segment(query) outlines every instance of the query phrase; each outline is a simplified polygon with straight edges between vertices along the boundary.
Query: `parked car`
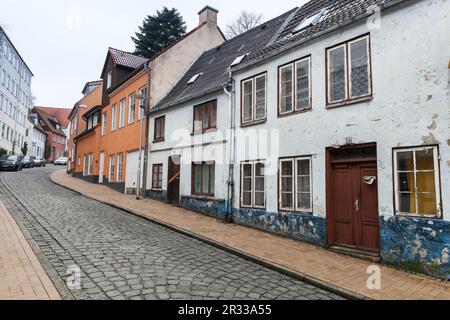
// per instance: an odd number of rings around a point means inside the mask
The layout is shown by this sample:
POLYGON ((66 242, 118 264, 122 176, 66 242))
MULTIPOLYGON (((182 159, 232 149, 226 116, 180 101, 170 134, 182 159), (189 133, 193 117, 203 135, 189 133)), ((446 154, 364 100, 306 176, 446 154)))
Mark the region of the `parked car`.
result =
POLYGON ((34 157, 30 156, 25 156, 22 161, 22 167, 25 168, 33 168, 35 165, 34 157))
POLYGON ((7 156, 9 155, 5 155, 0 158, 0 170, 7 170, 18 171, 22 170, 22 157, 17 156, 13 155, 7 156))
POLYGON ((35 167, 45 167, 46 165, 46 160, 41 157, 40 158, 39 156, 34 159, 35 167))
POLYGON ((54 165, 63 165, 61 166, 67 165, 68 159, 67 157, 61 157, 57 159, 54 163, 54 165))

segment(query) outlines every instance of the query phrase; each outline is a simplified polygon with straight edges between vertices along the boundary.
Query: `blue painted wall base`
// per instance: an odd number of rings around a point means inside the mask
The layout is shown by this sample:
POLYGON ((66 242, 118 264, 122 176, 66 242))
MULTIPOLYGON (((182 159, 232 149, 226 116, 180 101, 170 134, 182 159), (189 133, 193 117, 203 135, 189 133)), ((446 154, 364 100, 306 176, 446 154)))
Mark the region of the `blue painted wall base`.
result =
POLYGON ((262 210, 248 209, 234 209, 233 221, 238 224, 249 226, 265 231, 285 236, 299 240, 323 246, 326 246, 326 223, 324 218, 317 217, 307 213, 273 213, 262 210))
POLYGON ((213 217, 222 221, 225 221, 227 216, 226 211, 226 200, 204 199, 187 196, 182 196, 181 199, 180 206, 187 209, 213 217))
POLYGON ((162 202, 167 202, 167 191, 163 190, 146 190, 145 195, 146 198, 162 202))
POLYGON ((400 266, 408 269, 411 271, 423 272, 435 277, 446 278, 450 276, 450 222, 441 220, 404 217, 395 216, 395 217, 380 217, 381 239, 381 254, 383 262, 400 266))

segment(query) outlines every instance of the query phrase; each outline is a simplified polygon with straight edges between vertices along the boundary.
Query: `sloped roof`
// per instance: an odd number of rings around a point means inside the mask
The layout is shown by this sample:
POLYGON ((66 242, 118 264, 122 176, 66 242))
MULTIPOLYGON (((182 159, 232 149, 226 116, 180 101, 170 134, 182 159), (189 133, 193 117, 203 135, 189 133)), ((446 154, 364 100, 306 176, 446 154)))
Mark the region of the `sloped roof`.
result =
POLYGON ((251 64, 256 60, 260 59, 286 47, 314 38, 330 30, 333 30, 355 21, 359 18, 364 18, 374 13, 370 9, 371 6, 375 6, 382 10, 385 8, 406 0, 312 0, 296 10, 295 13, 273 41, 267 46, 258 51, 251 54, 242 65, 234 69, 239 69, 251 64), (325 13, 317 24, 306 27, 298 32, 294 32, 295 28, 301 24, 305 19, 321 11, 322 9, 326 9, 325 13))
POLYGON ((139 67, 145 63, 148 59, 144 57, 127 52, 120 50, 112 48, 109 48, 109 52, 111 55, 113 59, 116 64, 117 65, 129 68, 135 69, 139 67))
POLYGON ((192 65, 168 93, 159 101, 153 106, 151 111, 155 111, 180 104, 191 99, 199 97, 220 90, 222 85, 229 80, 229 67, 236 58, 245 54, 255 52, 266 46, 276 34, 288 18, 295 10, 294 9, 251 30, 227 41, 220 45, 203 53, 192 65), (194 83, 188 84, 189 80, 194 76, 201 73, 202 74, 194 83))
POLYGON ((69 125, 69 116, 71 112, 71 109, 66 108, 48 107, 37 106, 34 108, 45 112, 50 118, 54 117, 63 128, 67 128, 69 125))

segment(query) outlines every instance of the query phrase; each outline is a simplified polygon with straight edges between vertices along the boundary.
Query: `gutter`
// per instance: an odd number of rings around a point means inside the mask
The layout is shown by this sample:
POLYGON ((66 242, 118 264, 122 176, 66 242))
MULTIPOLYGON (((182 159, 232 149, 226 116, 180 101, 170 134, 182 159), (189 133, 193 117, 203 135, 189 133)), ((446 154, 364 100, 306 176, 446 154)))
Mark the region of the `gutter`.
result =
POLYGON ((222 85, 217 87, 213 88, 196 95, 190 96, 179 100, 173 101, 175 102, 165 104, 160 107, 156 109, 153 108, 149 113, 152 114, 171 108, 176 107, 182 104, 190 101, 194 99, 200 98, 207 95, 219 92, 221 92, 223 89, 222 85))
MULTIPOLYGON (((242 64, 233 68, 233 72, 241 71, 259 63, 265 60, 285 52, 293 48, 307 43, 315 39, 340 29, 353 23, 372 16, 372 13, 366 12, 334 26, 314 34, 310 37, 299 40, 286 45, 281 46, 281 47, 261 56, 250 61, 242 64)), ((404 2, 407 0, 394 0, 379 6, 380 10, 382 11, 404 2)))

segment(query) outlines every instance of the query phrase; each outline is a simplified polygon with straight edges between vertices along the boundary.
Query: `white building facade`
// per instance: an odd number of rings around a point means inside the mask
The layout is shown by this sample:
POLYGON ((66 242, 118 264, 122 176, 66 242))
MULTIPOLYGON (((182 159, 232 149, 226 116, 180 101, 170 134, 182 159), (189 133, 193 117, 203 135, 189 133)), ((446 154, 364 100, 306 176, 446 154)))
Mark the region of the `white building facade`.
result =
MULTIPOLYGON (((280 17, 279 29, 262 48, 246 46, 252 37, 261 39, 261 34, 252 34, 250 39, 231 40, 201 57, 173 89, 151 112, 148 186, 147 195, 225 220, 346 252, 365 255, 408 268, 422 266, 423 271, 438 277, 446 277, 450 268, 450 197, 450 29, 450 4, 445 1, 374 1, 364 1, 355 9, 337 1, 313 1, 280 17), (207 66, 223 60, 224 50, 231 56, 231 70, 207 66), (222 79, 222 89, 208 90, 216 75, 224 72, 232 76, 222 79), (214 126, 210 126, 210 111, 200 111, 203 116, 196 115, 196 109, 209 110, 211 101, 216 106, 214 126), (204 125, 206 118, 206 131, 195 132, 204 125)), ((254 29, 268 30, 273 27, 272 21, 254 29)))
POLYGON ((27 129, 29 129, 27 118, 31 96, 31 85, 32 73, 2 28, 0 28, 0 148, 4 149, 9 154, 13 154, 22 155, 22 148, 27 139, 27 129))
POLYGON ((450 49, 450 4, 445 1, 404 1, 381 12, 381 19, 374 22, 373 16, 349 24, 334 31, 293 44, 286 50, 280 50, 239 67, 233 74, 235 89, 237 153, 235 170, 234 221, 316 244, 330 246, 343 251, 354 251, 381 257, 383 261, 408 267, 418 262, 428 271, 441 268, 432 275, 445 277, 449 270, 450 228, 450 108, 449 71, 450 49), (248 112, 256 93, 251 87, 255 85, 255 76, 265 77, 265 114, 256 121, 248 112), (256 148, 239 149, 245 140, 252 141, 246 145, 261 146, 265 153, 256 148), (279 142, 274 145, 267 137, 279 142))

